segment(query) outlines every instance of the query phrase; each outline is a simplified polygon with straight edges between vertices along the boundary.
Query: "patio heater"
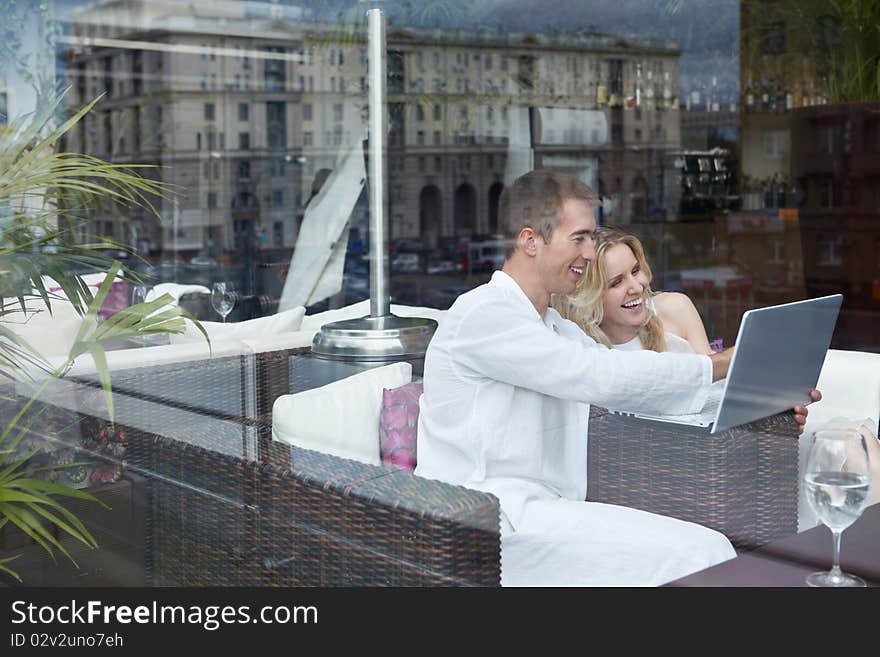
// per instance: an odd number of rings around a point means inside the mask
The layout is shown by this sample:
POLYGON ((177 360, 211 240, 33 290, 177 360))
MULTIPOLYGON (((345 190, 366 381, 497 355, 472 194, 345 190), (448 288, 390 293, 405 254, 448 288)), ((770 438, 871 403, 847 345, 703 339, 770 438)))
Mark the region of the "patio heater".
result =
POLYGON ((321 359, 351 362, 378 362, 413 361, 414 371, 421 372, 427 346, 437 327, 436 321, 426 318, 411 317, 403 318, 390 314, 389 263, 387 249, 387 167, 386 146, 387 134, 385 17, 379 8, 367 10, 369 103, 369 167, 368 172, 370 227, 370 316, 325 324, 313 339, 312 354, 321 359))

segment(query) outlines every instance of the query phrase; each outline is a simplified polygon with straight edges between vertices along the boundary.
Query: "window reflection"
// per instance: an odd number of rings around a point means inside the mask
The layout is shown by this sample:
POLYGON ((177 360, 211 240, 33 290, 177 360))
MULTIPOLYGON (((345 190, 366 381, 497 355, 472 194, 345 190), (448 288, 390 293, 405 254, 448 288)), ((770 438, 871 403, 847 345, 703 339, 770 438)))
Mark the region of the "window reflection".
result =
MULTIPOLYGON (((390 252, 416 255, 391 281, 392 295, 428 305, 433 288, 476 285, 486 277, 467 261, 471 245, 491 241, 498 231, 497 200, 507 181, 533 167, 559 167, 577 173, 605 197, 599 220, 628 226, 645 239, 661 287, 675 289, 691 270, 731 266, 754 284, 755 305, 795 299, 837 286, 853 304, 876 311, 874 267, 851 267, 846 279, 823 280, 815 264, 862 256, 846 244, 874 244, 878 188, 872 164, 880 151, 880 125, 871 107, 836 100, 869 101, 878 94, 837 84, 859 36, 858 21, 844 9, 798 9, 788 2, 650 3, 600 3, 587 12, 577 3, 560 4, 558 21, 535 17, 519 0, 501 0, 443 13, 421 1, 389 9, 387 67, 390 252), (836 226, 842 243, 817 236, 824 225, 836 226), (782 226, 784 238, 763 239, 766 226, 782 226)), ((129 244, 147 261, 147 271, 183 283, 206 282, 221 274, 190 264, 210 262, 249 293, 272 300, 253 312, 271 312, 278 300, 318 172, 335 169, 352 147, 366 139, 367 52, 353 3, 338 3, 344 12, 285 2, 249 2, 222 10, 206 2, 135 2, 139 16, 115 5, 72 0, 55 8, 63 29, 54 66, 73 108, 103 93, 106 97, 65 141, 65 148, 119 161, 160 165, 153 174, 182 187, 178 201, 162 200, 161 222, 136 209, 122 220, 95 212, 77 234, 103 234, 129 244)), ((346 223, 346 274, 342 289, 322 303, 331 308, 364 299, 368 217, 365 203, 358 202, 346 223)), ((9 112, 9 91, 0 89, 0 112, 9 112)), ((735 323, 717 329, 732 342, 735 323)), ((710 300, 699 309, 709 317, 717 310, 710 300)))

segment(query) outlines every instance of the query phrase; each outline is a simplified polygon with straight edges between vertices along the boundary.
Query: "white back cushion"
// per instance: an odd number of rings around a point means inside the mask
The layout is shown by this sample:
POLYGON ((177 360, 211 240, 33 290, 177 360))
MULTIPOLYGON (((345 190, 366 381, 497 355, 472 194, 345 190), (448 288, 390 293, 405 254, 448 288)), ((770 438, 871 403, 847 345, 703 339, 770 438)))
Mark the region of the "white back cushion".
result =
MULTIPOLYGON (((268 316, 234 323, 229 323, 206 321, 200 322, 207 332, 212 342, 221 339, 244 339, 263 338, 298 331, 302 322, 305 311, 304 307, 300 306, 295 308, 268 316)), ((185 331, 181 334, 171 334, 170 339, 171 344, 179 344, 205 341, 203 334, 197 329, 193 323, 187 320, 185 324, 185 331)))
POLYGON ((273 439, 297 446, 374 465, 380 465, 379 424, 383 388, 395 388, 410 382, 412 377, 412 367, 410 363, 400 362, 368 370, 318 388, 290 395, 283 395, 276 400, 273 407, 273 439))
MULTIPOLYGON (((305 316, 301 328, 305 330, 317 331, 326 323, 364 317, 370 315, 370 300, 366 299, 351 305, 314 314, 305 316)), ((390 304, 390 313, 402 317, 424 317, 437 320, 439 322, 446 311, 427 307, 418 307, 395 304, 390 304)))
POLYGON ((5 326, 21 336, 42 355, 48 358, 67 355, 84 319, 76 311, 71 302, 65 299, 50 298, 51 316, 43 299, 38 297, 25 297, 25 305, 28 310, 26 314, 22 312, 18 299, 4 298, 4 308, 8 311, 14 311, 2 317, 2 321, 5 326))
MULTIPOLYGON (((880 354, 876 353, 842 350, 828 350, 817 385, 823 396, 822 401, 809 404, 807 422, 799 442, 800 473, 803 474, 812 434, 831 420, 838 417, 856 421, 868 420, 867 425, 877 436, 880 417, 880 354)), ((801 475, 799 506, 799 531, 815 526, 818 520, 803 493, 803 481, 801 475)))
POLYGON ((324 324, 328 323, 367 316, 370 314, 370 299, 364 300, 341 308, 333 309, 312 315, 305 316, 303 320, 301 328, 305 330, 318 331, 324 324))

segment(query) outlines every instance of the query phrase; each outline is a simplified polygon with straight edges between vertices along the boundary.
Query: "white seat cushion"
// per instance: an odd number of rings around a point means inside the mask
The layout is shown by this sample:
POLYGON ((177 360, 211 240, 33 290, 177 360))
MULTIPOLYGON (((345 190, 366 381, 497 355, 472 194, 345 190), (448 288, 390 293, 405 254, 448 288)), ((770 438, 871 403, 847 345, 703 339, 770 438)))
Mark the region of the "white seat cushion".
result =
POLYGON ((273 439, 304 448, 375 465, 380 465, 379 424, 383 388, 395 388, 411 382, 412 367, 409 363, 401 362, 368 370, 318 388, 290 395, 282 395, 273 403, 272 430, 273 439))
MULTIPOLYGON (((305 311, 304 307, 300 306, 295 308, 272 315, 234 323, 229 323, 206 321, 200 322, 212 340, 233 338, 238 339, 249 339, 264 338, 299 331, 305 311)), ((204 342, 204 336, 195 326, 192 322, 186 321, 184 334, 170 334, 170 340, 172 344, 199 342, 204 342)))

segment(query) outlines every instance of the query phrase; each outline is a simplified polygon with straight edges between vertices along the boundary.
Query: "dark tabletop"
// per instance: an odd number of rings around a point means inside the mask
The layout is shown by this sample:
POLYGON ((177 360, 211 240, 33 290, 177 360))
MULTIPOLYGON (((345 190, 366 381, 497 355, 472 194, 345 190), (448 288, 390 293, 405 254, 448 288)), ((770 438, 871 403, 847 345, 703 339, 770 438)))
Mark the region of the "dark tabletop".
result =
MULTIPOLYGON (((672 582, 667 586, 763 587, 780 586, 806 586, 804 577, 818 570, 827 570, 831 567, 833 547, 831 532, 823 525, 791 536, 773 541, 755 551, 742 554, 736 558, 672 582)), ((867 581, 869 586, 880 586, 880 504, 875 504, 865 510, 860 518, 842 534, 841 553, 841 567, 846 572, 858 575, 867 581)))

